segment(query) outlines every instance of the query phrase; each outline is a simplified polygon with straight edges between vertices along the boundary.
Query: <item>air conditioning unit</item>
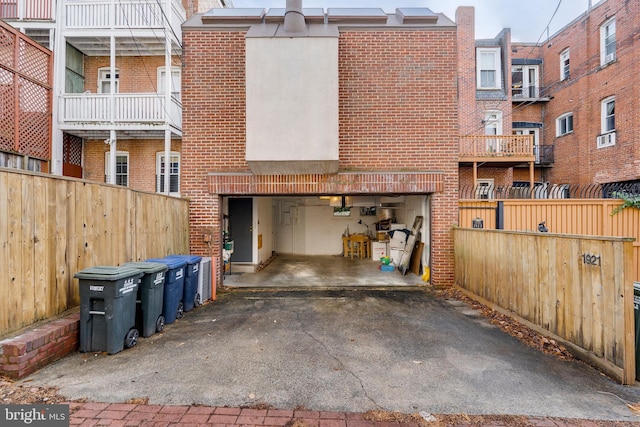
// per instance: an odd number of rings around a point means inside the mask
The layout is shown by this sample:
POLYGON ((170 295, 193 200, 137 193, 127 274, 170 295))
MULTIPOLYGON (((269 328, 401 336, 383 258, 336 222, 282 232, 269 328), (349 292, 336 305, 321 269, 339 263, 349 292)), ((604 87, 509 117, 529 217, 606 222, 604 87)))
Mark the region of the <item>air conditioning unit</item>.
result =
POLYGON ((212 274, 211 267, 212 257, 203 257, 200 263, 200 268, 198 280, 198 303, 201 304, 206 301, 210 300, 212 296, 212 274))
POLYGON ((605 64, 608 63, 613 62, 616 58, 616 57, 615 53, 610 53, 605 56, 605 64))
POLYGON ((615 145, 616 141, 616 134, 615 132, 611 132, 603 135, 599 135, 597 138, 597 148, 601 148, 615 145))

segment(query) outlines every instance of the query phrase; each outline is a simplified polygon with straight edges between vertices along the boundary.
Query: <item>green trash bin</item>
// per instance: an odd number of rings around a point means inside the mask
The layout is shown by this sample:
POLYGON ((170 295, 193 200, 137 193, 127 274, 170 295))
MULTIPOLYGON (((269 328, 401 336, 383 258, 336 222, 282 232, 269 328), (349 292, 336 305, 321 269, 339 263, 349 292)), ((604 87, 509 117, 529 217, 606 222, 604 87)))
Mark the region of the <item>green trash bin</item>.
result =
POLYGON ((161 263, 147 262, 130 262, 122 265, 142 270, 144 274, 141 279, 137 294, 136 315, 136 327, 140 332, 143 337, 148 337, 163 330, 165 325, 165 318, 162 314, 163 306, 163 299, 165 280, 165 274, 168 269, 167 265, 161 263))
POLYGON ((634 306, 635 328, 635 349, 636 371, 636 379, 640 379, 640 282, 634 282, 634 306))
POLYGON ((109 354, 114 354, 137 344, 139 332, 135 327, 136 303, 137 291, 143 272, 135 268, 122 266, 118 267, 104 266, 99 266, 86 269, 76 273, 74 277, 79 279, 80 291, 80 352, 105 351, 109 354))

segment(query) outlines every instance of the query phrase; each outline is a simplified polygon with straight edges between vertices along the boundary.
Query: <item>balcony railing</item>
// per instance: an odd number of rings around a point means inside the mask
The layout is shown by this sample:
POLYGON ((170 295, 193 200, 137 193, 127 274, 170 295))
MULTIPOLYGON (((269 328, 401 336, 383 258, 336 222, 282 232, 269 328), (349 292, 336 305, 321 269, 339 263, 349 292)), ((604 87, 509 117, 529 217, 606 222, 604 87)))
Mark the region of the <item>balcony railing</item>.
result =
POLYGON ((54 2, 53 0, 0 0, 0 19, 15 20, 53 20, 54 2))
POLYGON ((512 86, 512 98, 514 101, 527 99, 528 100, 533 99, 544 100, 548 100, 548 88, 537 86, 512 86))
POLYGON ((169 23, 179 39, 181 24, 186 20, 186 13, 180 2, 175 0, 171 0, 171 10, 166 12, 166 1, 151 2, 142 0, 120 0, 116 2, 106 1, 77 0, 65 2, 65 25, 67 29, 137 29, 166 28, 165 16, 169 19, 169 23), (111 12, 112 6, 114 9, 113 16, 111 12))
POLYGON ((493 158, 498 161, 511 161, 516 159, 521 160, 534 160, 533 139, 533 135, 469 135, 460 137, 460 159, 464 160, 476 158, 493 158))
POLYGON ((112 121, 119 125, 133 125, 137 124, 148 125, 158 125, 169 124, 178 128, 182 128, 182 106, 179 100, 172 98, 169 108, 165 108, 165 99, 162 94, 154 93, 146 93, 124 94, 114 94, 114 113, 112 119, 110 94, 66 94, 61 97, 61 121, 68 124, 74 123, 93 124, 108 124, 112 121))

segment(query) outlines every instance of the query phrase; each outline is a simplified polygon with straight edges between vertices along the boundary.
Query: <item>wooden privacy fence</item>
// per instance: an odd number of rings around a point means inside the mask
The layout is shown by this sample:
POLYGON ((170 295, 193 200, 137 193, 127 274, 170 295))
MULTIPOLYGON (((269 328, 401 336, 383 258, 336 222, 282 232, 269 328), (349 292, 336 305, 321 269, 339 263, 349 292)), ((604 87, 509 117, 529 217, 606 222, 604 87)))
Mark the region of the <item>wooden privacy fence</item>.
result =
POLYGON ((474 218, 482 219, 484 229, 499 229, 497 219, 502 221, 502 229, 518 231, 537 231, 539 223, 544 221, 549 233, 600 236, 630 237, 635 239, 632 260, 633 270, 632 277, 634 281, 640 282, 640 209, 626 208, 613 216, 611 212, 623 202, 618 199, 511 199, 507 200, 463 200, 459 202, 459 226, 464 227, 472 227, 474 218))
POLYGON ((115 266, 127 262, 165 256, 172 253, 188 254, 188 200, 134 191, 124 188, 74 179, 60 178, 0 168, 0 274, 0 336, 29 325, 39 320, 49 318, 79 305, 78 280, 73 278, 75 272, 97 265, 115 266))
POLYGON ((455 228, 454 233, 455 265, 455 284, 482 302, 507 314, 514 315, 527 326, 564 344, 576 354, 625 384, 633 384, 635 380, 635 360, 633 286, 631 275, 632 239, 624 238, 557 235, 549 233, 523 232, 455 228))

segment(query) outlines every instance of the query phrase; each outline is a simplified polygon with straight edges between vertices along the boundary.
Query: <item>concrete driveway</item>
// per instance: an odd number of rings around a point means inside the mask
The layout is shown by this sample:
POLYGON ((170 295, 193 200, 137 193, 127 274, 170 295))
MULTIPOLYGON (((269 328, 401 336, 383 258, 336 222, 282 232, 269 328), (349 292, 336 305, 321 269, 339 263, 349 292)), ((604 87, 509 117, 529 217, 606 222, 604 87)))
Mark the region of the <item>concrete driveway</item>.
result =
POLYGON ((76 353, 28 377, 29 384, 59 386, 61 394, 71 399, 85 398, 103 402, 123 402, 133 398, 149 397, 149 404, 168 404, 222 406, 250 406, 264 404, 280 409, 306 408, 310 410, 364 412, 375 408, 411 413, 426 411, 431 413, 512 414, 610 420, 639 421, 621 400, 640 403, 640 388, 623 387, 583 363, 562 361, 529 348, 490 324, 467 305, 435 297, 424 288, 403 287, 392 290, 358 289, 303 291, 297 290, 237 290, 220 294, 218 300, 195 309, 157 335, 141 340, 137 346, 115 355, 76 353))

